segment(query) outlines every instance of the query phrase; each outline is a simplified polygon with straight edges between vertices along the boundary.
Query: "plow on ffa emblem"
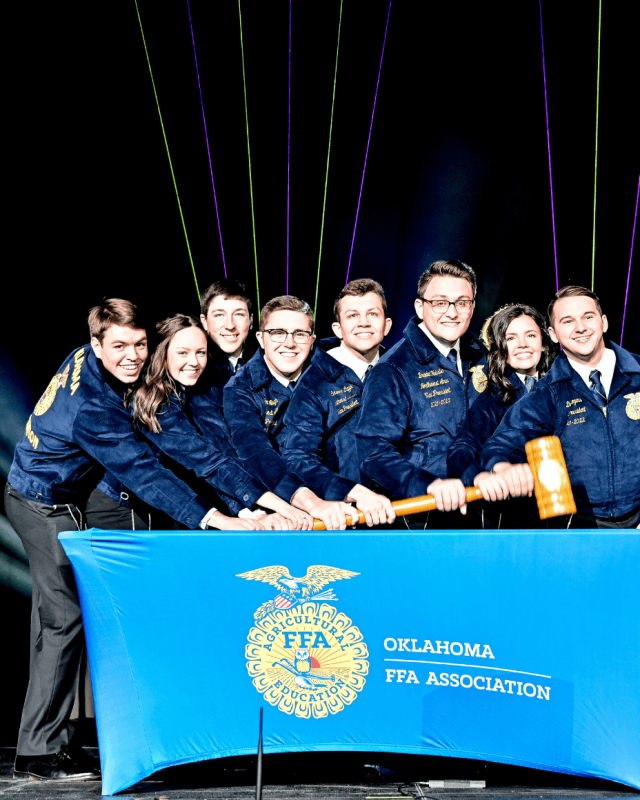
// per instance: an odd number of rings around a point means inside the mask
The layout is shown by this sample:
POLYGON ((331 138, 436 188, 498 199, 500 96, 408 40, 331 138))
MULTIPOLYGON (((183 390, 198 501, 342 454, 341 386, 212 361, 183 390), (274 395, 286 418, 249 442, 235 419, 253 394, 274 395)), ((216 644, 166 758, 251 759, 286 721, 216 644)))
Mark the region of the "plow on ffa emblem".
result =
POLYGON ((303 718, 322 718, 339 712, 352 703, 365 685, 369 667, 367 647, 358 628, 352 624, 352 620, 325 601, 338 599, 331 589, 323 589, 331 582, 356 577, 358 573, 328 566, 317 565, 309 567, 304 578, 293 578, 285 566, 270 566, 239 574, 240 578, 265 582, 275 587, 280 594, 261 605, 254 614, 256 622, 249 633, 245 652, 248 672, 256 689, 264 695, 265 700, 282 711, 303 718))

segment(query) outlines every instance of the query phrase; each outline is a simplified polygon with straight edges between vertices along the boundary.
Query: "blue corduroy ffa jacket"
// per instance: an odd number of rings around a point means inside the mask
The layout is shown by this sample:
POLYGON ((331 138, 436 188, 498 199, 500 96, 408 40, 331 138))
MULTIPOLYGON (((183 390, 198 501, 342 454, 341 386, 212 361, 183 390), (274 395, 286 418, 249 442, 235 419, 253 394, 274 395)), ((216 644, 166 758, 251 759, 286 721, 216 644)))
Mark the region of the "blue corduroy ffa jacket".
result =
POLYGON ((305 485, 302 479, 291 471, 280 452, 284 434, 284 415, 294 390, 279 383, 268 370, 261 348, 231 379, 223 389, 224 415, 231 432, 233 446, 247 472, 282 499, 289 502, 297 490, 305 485))
POLYGON ((355 435, 355 425, 361 408, 362 382, 352 370, 329 355, 327 351, 340 345, 340 339, 332 337, 316 343, 310 366, 300 379, 285 415, 285 434, 282 452, 289 466, 317 495, 326 500, 343 500, 360 480, 360 470, 355 435))
POLYGON ((514 371, 510 370, 507 376, 516 390, 515 397, 506 403, 490 383, 487 389, 474 403, 472 412, 467 415, 458 433, 450 446, 447 457, 448 478, 461 478, 465 486, 472 486, 476 476, 481 470, 480 458, 483 446, 495 431, 509 408, 528 394, 526 387, 514 371))
POLYGON ((433 479, 447 477, 446 457, 448 449, 470 407, 487 386, 485 350, 476 338, 466 333, 461 340, 462 377, 448 360, 442 355, 418 326, 420 321, 416 315, 403 331, 403 339, 386 353, 366 380, 356 432, 361 472, 394 499, 423 495, 433 479))
POLYGON ((149 445, 136 436, 129 413, 124 406, 123 398, 126 387, 104 369, 88 344, 72 353, 62 365, 38 403, 27 423, 26 433, 16 447, 14 459, 8 479, 15 489, 30 500, 49 505, 81 502, 102 477, 105 468, 120 482, 148 504, 163 511, 190 528, 197 527, 210 508, 196 493, 160 464, 149 445))
POLYGON ((536 390, 525 397, 508 411, 495 433, 483 448, 481 457, 483 469, 490 469, 500 462, 520 463, 526 461, 525 443, 541 436, 555 435, 560 438, 578 512, 602 518, 620 517, 632 513, 640 504, 640 357, 612 344, 616 363, 605 414, 595 401, 593 394, 579 375, 571 366, 564 353, 559 355, 548 374, 538 383, 536 390))

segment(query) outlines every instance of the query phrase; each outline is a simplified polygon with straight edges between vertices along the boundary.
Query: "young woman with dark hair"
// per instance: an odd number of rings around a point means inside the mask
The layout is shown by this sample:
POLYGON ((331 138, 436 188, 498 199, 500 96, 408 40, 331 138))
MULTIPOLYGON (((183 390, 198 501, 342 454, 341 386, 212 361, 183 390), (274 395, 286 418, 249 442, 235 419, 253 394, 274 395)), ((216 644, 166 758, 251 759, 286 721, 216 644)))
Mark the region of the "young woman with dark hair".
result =
POLYGON ((207 341, 205 332, 199 321, 193 317, 179 314, 157 323, 158 341, 141 383, 131 401, 132 416, 141 433, 161 455, 162 460, 184 479, 189 480, 199 494, 203 494, 203 482, 215 491, 217 500, 222 499, 232 514, 240 514, 242 518, 227 515, 217 511, 207 519, 208 526, 226 530, 263 528, 268 529, 309 529, 313 521, 308 515, 292 507, 272 493, 245 471, 227 441, 217 429, 202 430, 190 409, 190 394, 204 371, 207 361, 207 341), (250 510, 254 505, 277 512, 267 516, 258 516, 250 510))
MULTIPOLYGON (((504 501, 509 495, 505 481, 496 475, 481 471, 480 456, 483 446, 496 430, 509 407, 535 388, 536 381, 548 372, 557 354, 557 347, 550 338, 544 318, 536 309, 524 304, 514 304, 503 307, 488 319, 483 329, 483 337, 488 348, 488 378, 486 391, 474 404, 448 451, 447 463, 449 477, 462 479, 465 486, 479 486, 486 501, 504 501)), ((540 524, 533 499, 520 498, 493 506, 485 506, 482 515, 482 524, 491 523, 491 527, 536 527, 540 524)))

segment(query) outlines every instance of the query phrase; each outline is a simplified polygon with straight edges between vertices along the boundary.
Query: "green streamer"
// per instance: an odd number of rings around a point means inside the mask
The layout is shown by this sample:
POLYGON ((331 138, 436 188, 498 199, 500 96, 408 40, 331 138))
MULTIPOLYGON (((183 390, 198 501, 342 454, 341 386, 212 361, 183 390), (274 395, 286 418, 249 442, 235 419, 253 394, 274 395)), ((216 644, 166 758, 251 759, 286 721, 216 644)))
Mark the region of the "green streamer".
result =
POLYGON ((592 256, 592 270, 591 291, 594 291, 595 281, 595 257, 596 235, 596 198, 597 176, 598 138, 599 102, 600 78, 600 63, 601 41, 601 27, 602 5, 602 0, 600 0, 599 5, 598 40, 597 80, 596 122, 595 149, 594 186, 593 221, 592 256))
POLYGON ((316 290, 315 297, 314 316, 317 312, 320 270, 323 240, 328 181, 330 152, 334 111, 339 50, 343 0, 340 3, 339 24, 334 77, 329 136, 329 141, 326 170, 322 215, 320 239, 320 246, 318 264, 316 290))
POLYGON ((137 0, 134 0, 135 4, 144 46, 146 56, 151 78, 152 85, 160 120, 164 140, 167 153, 176 196, 189 256, 198 298, 200 299, 200 294, 191 251, 190 247, 185 223, 180 201, 174 172, 171 159, 165 130, 161 113, 157 94, 146 43, 142 26, 137 0))
POLYGON ((256 284, 258 319, 258 323, 260 320, 260 301, 258 275, 256 239, 253 190, 252 181, 251 162, 249 136, 248 113, 245 68, 241 11, 240 0, 238 0, 241 52, 245 111, 247 139, 249 174, 252 223, 256 284))

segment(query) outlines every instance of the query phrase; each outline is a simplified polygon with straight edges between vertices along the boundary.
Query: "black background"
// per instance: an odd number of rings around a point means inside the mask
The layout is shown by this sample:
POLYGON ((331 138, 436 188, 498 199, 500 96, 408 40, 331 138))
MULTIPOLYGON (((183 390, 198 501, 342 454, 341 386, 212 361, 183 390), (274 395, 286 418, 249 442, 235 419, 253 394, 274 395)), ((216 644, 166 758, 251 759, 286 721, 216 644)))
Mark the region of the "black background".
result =
MULTIPOLYGON (((133 0, 121 3, 21 6, 5 35, 14 48, 7 91, 11 102, 8 198, 2 339, 3 405, 14 413, 2 432, 5 462, 34 402, 69 351, 87 340, 86 314, 104 296, 125 296, 150 309, 156 318, 178 311, 197 312, 198 301, 133 0)), ((394 324, 388 343, 396 341, 410 316, 418 275, 435 258, 459 258, 474 266, 480 280, 474 329, 503 302, 529 302, 543 311, 556 289, 538 3, 439 3, 393 0, 350 277, 375 277, 385 287, 394 324)), ((591 286, 598 15, 598 2, 546 2, 543 7, 559 282, 591 286)), ((635 22, 631 4, 605 5, 602 26, 595 286, 609 317, 611 339, 619 343, 638 181, 637 112, 632 85, 635 22)), ((292 4, 291 158, 289 292, 314 303, 340 0, 292 4)), ((255 212, 260 304, 287 290, 287 209, 288 3, 244 2, 242 8, 255 212)), ((387 1, 344 2, 318 306, 318 334, 328 335, 333 299, 345 281, 388 7, 387 1)), ((140 0, 139 7, 200 290, 224 274, 186 3, 140 0)), ((243 280, 255 298, 256 290, 237 2, 192 0, 191 9, 228 275, 243 280)), ((26 602, 15 596, 8 630, 16 677, 7 684, 8 704, 21 705, 26 653, 26 602)), ((627 314, 624 346, 640 353, 640 329, 634 302, 627 314)), ((0 730, 5 745, 15 735, 17 712, 9 709, 0 730)), ((638 283, 632 271, 630 298, 638 283)))

